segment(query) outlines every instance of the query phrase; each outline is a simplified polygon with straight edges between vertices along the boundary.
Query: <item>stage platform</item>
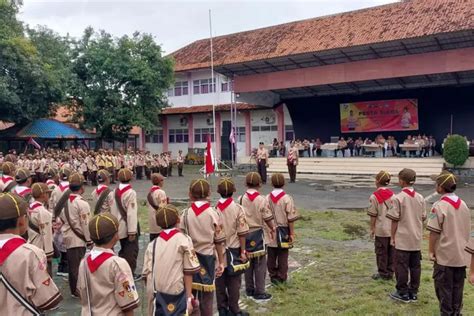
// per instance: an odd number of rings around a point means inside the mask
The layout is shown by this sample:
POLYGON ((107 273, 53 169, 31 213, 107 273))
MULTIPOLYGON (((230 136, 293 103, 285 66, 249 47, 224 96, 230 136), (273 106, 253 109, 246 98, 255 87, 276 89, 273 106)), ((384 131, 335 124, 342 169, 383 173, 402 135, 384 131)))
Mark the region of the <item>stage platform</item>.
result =
MULTIPOLYGON (((318 174, 331 175, 375 175, 381 170, 387 171, 393 175, 397 175, 400 170, 404 168, 409 168, 414 169, 417 173, 418 177, 429 177, 434 174, 438 174, 442 171, 445 160, 441 157, 413 158, 395 158, 397 157, 379 158, 345 157, 347 158, 300 158, 297 173, 304 175, 318 174)), ((279 172, 288 173, 286 162, 286 158, 270 158, 268 172, 279 172)))

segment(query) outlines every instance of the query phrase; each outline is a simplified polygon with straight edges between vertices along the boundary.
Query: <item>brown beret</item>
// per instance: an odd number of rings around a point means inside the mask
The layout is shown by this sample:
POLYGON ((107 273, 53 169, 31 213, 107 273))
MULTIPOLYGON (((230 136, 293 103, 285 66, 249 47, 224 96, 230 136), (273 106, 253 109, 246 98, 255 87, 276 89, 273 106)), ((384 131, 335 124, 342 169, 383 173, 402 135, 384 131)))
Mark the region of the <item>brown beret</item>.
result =
POLYGON ((119 223, 116 217, 110 213, 104 213, 93 216, 89 222, 88 227, 90 234, 91 239, 95 242, 100 240, 111 236, 118 232, 119 223))
POLYGON ((123 182, 127 182, 131 180, 133 176, 132 172, 127 168, 121 168, 118 173, 118 177, 119 181, 123 182))
POLYGON ((84 181, 84 176, 77 172, 72 174, 71 175, 69 178, 69 182, 70 186, 79 186, 83 185, 84 181))
POLYGON ((46 176, 50 179, 50 178, 54 178, 58 173, 56 169, 51 167, 47 167, 45 171, 46 176))
POLYGON ((271 181, 273 186, 280 187, 284 185, 285 183, 285 179, 283 174, 281 173, 273 173, 271 177, 271 181))
POLYGON ((376 181, 381 184, 383 185, 387 185, 389 184, 391 179, 391 175, 389 172, 381 170, 375 177, 376 181))
POLYGON ((16 159, 14 155, 12 154, 7 154, 4 159, 4 161, 10 162, 14 163, 12 162, 15 162, 16 159))
POLYGON ((233 180, 231 178, 227 177, 224 177, 220 179, 218 183, 217 190, 218 193, 224 196, 228 196, 231 193, 236 192, 235 184, 233 180))
POLYGON ((190 186, 189 191, 192 197, 197 199, 201 199, 206 198, 209 196, 210 192, 210 186, 209 182, 204 179, 194 179, 196 180, 192 180, 190 186))
POLYGON ((158 185, 164 181, 164 178, 161 174, 157 173, 153 173, 151 176, 151 181, 153 185, 158 185))
POLYGON ((260 175, 256 172, 248 172, 246 176, 246 184, 252 186, 257 186, 261 185, 262 181, 260 175))
POLYGON ((27 179, 31 177, 31 174, 29 170, 25 168, 20 168, 16 171, 15 180, 18 182, 23 182, 27 180, 27 179))
POLYGON ((100 182, 105 182, 110 177, 110 173, 106 170, 104 169, 100 169, 97 173, 97 181, 100 182))
POLYGON ((45 183, 37 182, 38 183, 34 183, 31 188, 33 198, 37 198, 41 197, 42 194, 47 193, 52 191, 45 183))
POLYGON ((27 214, 28 205, 24 199, 17 195, 13 193, 2 193, 0 196, 0 220, 14 219, 27 214))
POLYGON ((155 215, 157 225, 161 227, 162 229, 166 229, 174 227, 177 223, 179 218, 179 214, 178 210, 175 205, 170 204, 166 204, 158 209, 156 212, 156 217, 155 215))
POLYGON ((15 172, 15 166, 12 162, 8 161, 7 161, 2 164, 2 171, 4 175, 10 175, 10 176, 14 174, 15 172))
POLYGON ((399 179, 411 185, 415 183, 416 179, 416 173, 415 171, 411 169, 406 168, 402 170, 401 170, 398 175, 399 179))
POLYGON ((450 191, 453 190, 453 186, 457 184, 457 180, 456 176, 448 171, 444 170, 446 171, 442 171, 439 175, 432 177, 436 182, 437 185, 441 186, 441 187, 450 191))
POLYGON ((67 168, 61 168, 59 174, 60 172, 60 176, 61 180, 66 181, 70 178, 72 171, 71 169, 67 168))

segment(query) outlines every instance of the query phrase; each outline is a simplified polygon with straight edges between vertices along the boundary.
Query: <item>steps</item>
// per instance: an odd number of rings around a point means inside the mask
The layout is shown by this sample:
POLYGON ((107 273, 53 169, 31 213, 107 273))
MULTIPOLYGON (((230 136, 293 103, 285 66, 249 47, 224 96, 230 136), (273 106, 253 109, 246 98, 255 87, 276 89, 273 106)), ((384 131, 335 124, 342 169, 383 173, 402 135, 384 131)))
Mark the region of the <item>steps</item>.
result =
MULTIPOLYGON (((419 177, 428 177, 435 174, 439 174, 443 170, 444 161, 443 157, 416 158, 370 158, 349 157, 345 158, 300 158, 297 170, 298 174, 314 174, 337 175, 375 175, 381 170, 387 171, 393 175, 397 175, 400 170, 404 168, 409 168, 414 169, 419 177)), ((270 158, 268 172, 279 172, 288 173, 286 162, 286 158, 270 158)))

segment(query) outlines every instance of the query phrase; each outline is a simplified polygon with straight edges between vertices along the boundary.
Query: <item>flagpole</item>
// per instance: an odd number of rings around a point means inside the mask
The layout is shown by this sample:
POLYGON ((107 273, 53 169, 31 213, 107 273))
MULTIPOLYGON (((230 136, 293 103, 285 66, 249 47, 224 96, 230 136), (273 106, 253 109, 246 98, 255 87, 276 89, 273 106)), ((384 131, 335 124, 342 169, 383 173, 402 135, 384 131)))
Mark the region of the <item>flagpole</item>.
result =
MULTIPOLYGON (((210 39, 210 47, 211 69, 211 89, 214 89, 212 93, 216 93, 217 88, 217 84, 214 83, 214 66, 213 45, 213 39, 212 26, 212 22, 211 9, 209 9, 209 17, 210 39)), ((216 118, 215 107, 215 103, 213 100, 212 105, 213 124, 214 146, 214 157, 215 161, 217 159, 216 150, 216 141, 217 143, 216 134, 216 118)))

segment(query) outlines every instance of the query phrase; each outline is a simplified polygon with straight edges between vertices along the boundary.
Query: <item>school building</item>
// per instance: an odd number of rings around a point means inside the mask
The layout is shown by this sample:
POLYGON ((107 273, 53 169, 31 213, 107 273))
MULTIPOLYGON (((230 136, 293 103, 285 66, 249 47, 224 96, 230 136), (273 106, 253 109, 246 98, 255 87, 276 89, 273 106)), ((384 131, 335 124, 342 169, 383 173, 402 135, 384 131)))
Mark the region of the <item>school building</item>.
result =
MULTIPOLYGON (((175 52, 176 84, 170 91, 170 102, 174 105, 163 112, 161 129, 146 138, 158 141, 145 144, 150 150, 175 150, 204 146, 202 137, 211 127, 210 105, 214 103, 221 107, 216 118, 216 135, 221 138, 218 146, 225 146, 228 116, 225 108, 234 101, 240 107, 237 124, 242 137, 238 139, 239 156, 247 156, 260 140, 270 144, 272 139, 313 138, 319 137, 327 143, 332 136, 373 137, 380 132, 375 129, 359 130, 352 127, 342 134, 342 105, 368 101, 415 100, 418 120, 409 130, 395 129, 383 132, 384 136, 391 135, 402 141, 407 134, 432 134, 440 144, 447 133, 451 132, 474 138, 474 31, 473 4, 471 0, 407 0, 391 4, 222 36, 214 38, 214 66, 218 75, 213 85, 210 79, 210 48, 209 39, 198 40, 175 52)), ((362 110, 359 115, 368 114, 362 110)))

